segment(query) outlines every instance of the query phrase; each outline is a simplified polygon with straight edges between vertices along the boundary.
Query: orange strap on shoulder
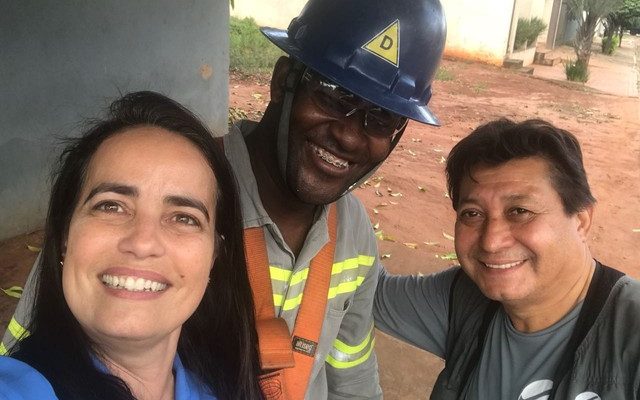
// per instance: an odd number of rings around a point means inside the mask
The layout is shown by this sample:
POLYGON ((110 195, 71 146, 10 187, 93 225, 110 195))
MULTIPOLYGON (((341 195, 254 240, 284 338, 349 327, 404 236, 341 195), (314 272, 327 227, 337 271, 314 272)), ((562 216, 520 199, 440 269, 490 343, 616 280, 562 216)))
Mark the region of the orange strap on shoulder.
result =
POLYGON ((334 257, 337 232, 337 211, 334 203, 329 208, 328 222, 329 240, 311 262, 296 320, 292 336, 289 335, 285 320, 275 317, 267 249, 262 228, 249 228, 244 230, 245 250, 249 279, 253 291, 256 320, 256 328, 258 332, 261 367, 266 370, 281 369, 282 371, 266 374, 261 384, 265 397, 271 399, 303 400, 306 391, 317 349, 324 319, 334 257), (295 366, 291 366, 291 355, 295 366))

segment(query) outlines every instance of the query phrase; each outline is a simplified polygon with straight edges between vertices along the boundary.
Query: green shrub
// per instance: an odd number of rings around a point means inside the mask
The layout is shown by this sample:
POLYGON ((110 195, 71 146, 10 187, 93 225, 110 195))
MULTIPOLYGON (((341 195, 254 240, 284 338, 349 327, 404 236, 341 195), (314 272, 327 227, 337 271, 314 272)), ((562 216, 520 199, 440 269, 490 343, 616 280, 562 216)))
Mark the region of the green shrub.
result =
POLYGON ((230 69, 239 71, 245 73, 259 73, 270 72, 278 58, 284 53, 274 45, 259 31, 259 27, 252 18, 239 19, 235 17, 230 17, 230 69))
POLYGON ((614 35, 611 37, 606 37, 608 36, 603 37, 601 46, 602 48, 602 53, 608 55, 612 55, 618 47, 620 42, 620 38, 618 35, 614 35))
POLYGON ((514 49, 524 49, 525 47, 530 47, 535 46, 538 37, 547 27, 543 20, 537 17, 530 18, 532 19, 519 18, 516 30, 514 45, 514 49))
POLYGON ((571 81, 583 82, 587 82, 588 78, 589 78, 588 65, 581 61, 577 60, 567 60, 564 62, 565 66, 565 71, 567 79, 571 81))

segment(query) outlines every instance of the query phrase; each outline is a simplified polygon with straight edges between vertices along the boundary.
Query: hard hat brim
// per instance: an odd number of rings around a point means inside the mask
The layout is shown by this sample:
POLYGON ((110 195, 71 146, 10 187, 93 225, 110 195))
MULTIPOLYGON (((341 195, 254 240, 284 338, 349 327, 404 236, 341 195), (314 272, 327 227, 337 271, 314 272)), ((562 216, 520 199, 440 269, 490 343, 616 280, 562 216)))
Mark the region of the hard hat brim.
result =
POLYGON ((261 31, 269 40, 286 53, 337 84, 378 106, 413 120, 430 125, 440 126, 439 121, 426 104, 421 103, 416 100, 404 98, 388 91, 384 92, 367 78, 363 77, 356 72, 343 69, 332 63, 325 62, 321 54, 310 52, 303 52, 295 42, 290 39, 287 30, 265 27, 261 27, 261 31))

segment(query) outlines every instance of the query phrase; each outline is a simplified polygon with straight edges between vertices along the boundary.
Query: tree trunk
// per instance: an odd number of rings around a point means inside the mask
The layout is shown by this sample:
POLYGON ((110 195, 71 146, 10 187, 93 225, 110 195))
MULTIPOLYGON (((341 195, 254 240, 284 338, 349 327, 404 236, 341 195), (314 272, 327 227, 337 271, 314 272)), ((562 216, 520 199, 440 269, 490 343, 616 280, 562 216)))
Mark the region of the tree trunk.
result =
POLYGON ((575 41, 575 50, 577 58, 577 61, 584 63, 584 65, 588 66, 590 58, 594 35, 598 19, 590 13, 587 13, 586 17, 578 30, 575 41))
POLYGON ((619 47, 621 47, 623 35, 623 30, 624 32, 623 26, 620 26, 619 31, 619 47))

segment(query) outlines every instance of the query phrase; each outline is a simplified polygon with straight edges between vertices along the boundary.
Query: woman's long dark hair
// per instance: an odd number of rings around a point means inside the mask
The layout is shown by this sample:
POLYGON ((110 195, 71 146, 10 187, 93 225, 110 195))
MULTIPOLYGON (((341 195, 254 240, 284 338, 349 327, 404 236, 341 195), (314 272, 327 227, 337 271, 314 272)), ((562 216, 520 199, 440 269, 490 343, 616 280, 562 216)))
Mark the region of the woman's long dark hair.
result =
POLYGON ((219 236, 216 258, 204 296, 196 311, 183 325, 178 344, 178 352, 185 367, 210 386, 219 399, 250 399, 261 398, 256 378, 259 370, 252 297, 247 274, 244 254, 241 217, 235 182, 221 146, 214 140, 205 126, 188 110, 165 96, 152 92, 138 92, 125 95, 111 104, 106 118, 94 121, 80 138, 71 139, 60 157, 58 170, 55 172, 45 230, 45 237, 38 274, 34 307, 29 328, 31 335, 17 346, 11 356, 26 362, 38 370, 49 380, 60 399, 134 399, 132 393, 121 379, 100 371, 95 367, 91 342, 71 312, 63 295, 60 263, 72 215, 78 201, 90 161, 102 142, 113 135, 135 126, 156 126, 173 132, 187 139, 195 145, 209 162, 217 181, 216 231, 219 236))

